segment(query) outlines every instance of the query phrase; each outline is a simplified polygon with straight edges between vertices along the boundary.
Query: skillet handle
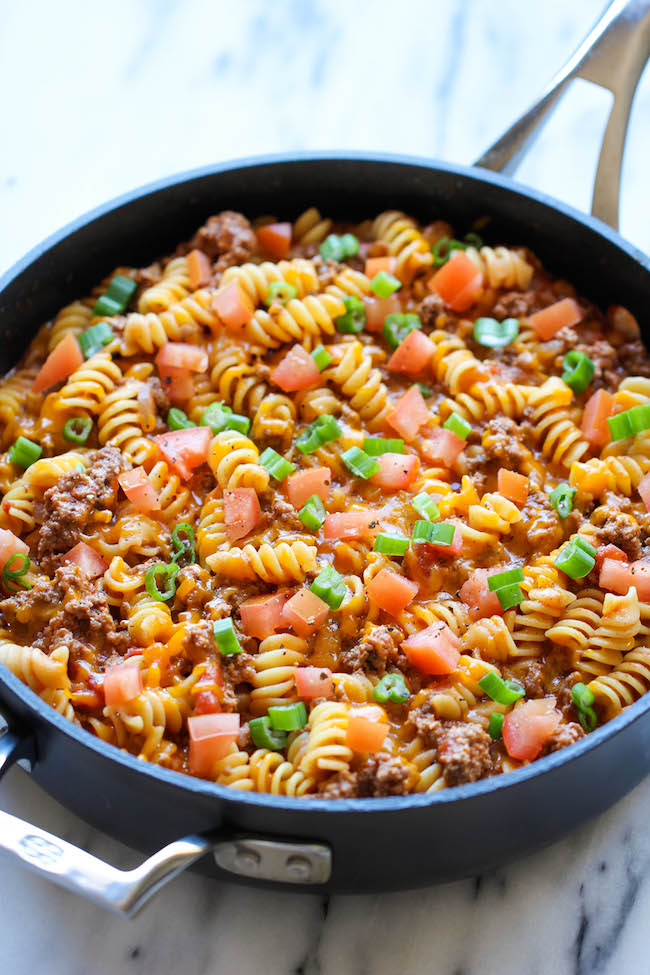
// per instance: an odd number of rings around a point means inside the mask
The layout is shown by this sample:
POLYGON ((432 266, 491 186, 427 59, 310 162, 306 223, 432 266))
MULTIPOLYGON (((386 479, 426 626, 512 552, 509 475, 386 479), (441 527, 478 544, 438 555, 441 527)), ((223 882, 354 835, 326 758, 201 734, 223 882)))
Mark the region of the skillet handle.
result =
POLYGON ((592 199, 592 214, 618 230, 620 183, 624 148, 630 112, 637 85, 650 55, 650 0, 613 0, 584 40, 544 90, 536 103, 517 121, 476 161, 475 165, 512 175, 532 145, 567 85, 575 78, 582 78, 610 90, 614 98, 602 143, 592 199))
MULTIPOLYGON (((10 855, 47 879, 123 916, 131 917, 165 884, 200 858, 211 854, 222 871, 251 878, 296 885, 301 884, 317 885, 326 883, 331 873, 331 850, 324 844, 234 835, 230 836, 212 834, 187 836, 166 846, 133 870, 120 870, 75 846, 10 814, 0 811, 0 851, 10 855)), ((34 760, 34 747, 31 737, 23 737, 10 728, 0 739, 0 778, 16 762, 31 769, 34 760)))

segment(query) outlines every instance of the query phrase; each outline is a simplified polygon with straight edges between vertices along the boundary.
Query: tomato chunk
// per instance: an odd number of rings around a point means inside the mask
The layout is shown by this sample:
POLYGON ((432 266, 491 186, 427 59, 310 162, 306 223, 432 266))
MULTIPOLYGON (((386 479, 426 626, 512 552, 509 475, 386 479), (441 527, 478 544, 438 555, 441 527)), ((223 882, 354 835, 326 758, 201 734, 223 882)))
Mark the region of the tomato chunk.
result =
POLYGON ((144 512, 161 509, 161 502, 144 468, 140 466, 118 476, 118 480, 126 496, 132 503, 135 509, 144 512))
POLYGON ((464 252, 460 251, 454 254, 432 277, 429 281, 429 287, 441 297, 447 306, 453 310, 461 312, 467 310, 477 299, 482 291, 483 281, 483 273, 464 252))
POLYGON ((240 607, 242 625, 246 634, 261 640, 272 634, 282 625, 282 611, 286 601, 290 598, 291 594, 287 589, 268 596, 253 597, 243 602, 240 607))
POLYGON ((224 489, 224 517, 226 528, 226 535, 229 541, 235 541, 248 535, 262 520, 262 515, 258 497, 256 491, 252 488, 224 489))
POLYGON ((380 272, 384 271, 394 276, 395 274, 397 263, 396 257, 386 256, 367 258, 365 264, 364 272, 367 277, 371 279, 375 277, 380 272))
POLYGON ((256 234, 258 243, 274 257, 281 259, 287 257, 290 251, 292 235, 292 224, 287 222, 268 224, 257 229, 256 234))
POLYGON ((88 578, 93 579, 98 577, 104 574, 108 568, 108 563, 91 547, 84 542, 80 542, 67 553, 60 558, 62 562, 77 564, 81 570, 88 578))
POLYGON ((429 419, 430 415, 421 391, 417 385, 413 385, 396 403, 393 410, 386 418, 386 422, 406 441, 412 441, 416 436, 421 426, 429 419))
POLYGON ((650 510, 650 472, 645 474, 638 486, 638 492, 647 510, 650 510))
POLYGON ((327 515, 323 527, 323 534, 326 539, 336 538, 341 539, 362 538, 368 535, 370 526, 375 517, 370 511, 353 511, 327 515))
POLYGON ((382 331, 385 319, 387 315, 400 313, 401 309, 401 304, 398 294, 394 293, 385 299, 366 297, 363 300, 366 312, 366 322, 365 331, 374 333, 378 333, 382 331))
POLYGON ((311 666, 303 666, 295 668, 295 683, 298 696, 305 699, 320 698, 331 698, 334 693, 334 687, 331 669, 311 666))
POLYGON ((468 606, 470 619, 474 621, 478 619, 503 613, 497 594, 489 590, 488 581, 489 573, 485 568, 474 569, 468 580, 467 580, 459 590, 460 599, 468 606))
POLYGON ((188 273, 190 282, 190 287, 192 291, 210 284, 212 276, 210 260, 204 252, 198 249, 193 249, 187 256, 188 273))
POLYGON ((39 393, 53 386, 66 379, 83 364, 84 358, 77 340, 73 334, 68 333, 49 355, 37 375, 32 387, 33 393, 39 393))
MULTIPOLYGON (((20 554, 29 555, 29 546, 12 532, 7 529, 0 529, 0 572, 8 560, 15 554, 20 554)), ((14 568, 20 568, 18 561, 14 564, 14 568)))
POLYGON ((528 496, 529 486, 529 482, 528 477, 501 467, 498 472, 498 479, 497 481, 499 493, 514 503, 521 506, 525 504, 528 496))
POLYGON ((199 427, 172 431, 152 438, 167 461, 178 473, 183 480, 187 480, 191 475, 193 469, 206 461, 212 438, 211 430, 207 427, 199 427))
POLYGON ((418 633, 411 636, 401 644, 401 648, 415 667, 423 673, 431 675, 443 675, 452 673, 457 667, 460 656, 460 640, 447 625, 441 621, 431 625, 418 633))
POLYGON ((208 353, 204 348, 187 343, 179 342, 167 342, 159 351, 155 360, 162 377, 167 370, 185 370, 202 373, 208 369, 208 353))
POLYGON ((421 373, 428 367, 435 350, 433 342, 420 329, 414 329, 404 338, 388 361, 387 368, 392 371, 409 375, 417 375, 421 373))
POLYGON ((624 596, 632 585, 636 588, 639 600, 646 601, 650 599, 650 561, 638 560, 630 564, 613 558, 604 558, 599 578, 600 587, 624 596))
POLYGON ((271 378, 284 392, 292 392, 308 388, 321 383, 321 374, 312 356, 301 345, 295 345, 281 361, 271 374, 271 378))
POLYGON ((505 718, 502 732, 504 744, 510 756, 523 761, 532 760, 538 756, 543 746, 557 728, 561 720, 561 716, 555 709, 555 697, 548 697, 523 702, 513 709, 505 718))
POLYGON ((574 325, 581 321, 584 316, 577 303, 572 298, 565 298, 529 316, 528 320, 543 341, 551 339, 562 327, 574 325))
POLYGON ((603 546, 598 547, 595 558, 595 565, 596 569, 601 570, 604 562, 607 559, 628 563, 628 558, 625 552, 617 546, 612 544, 608 544, 603 546))
POLYGON ((386 715, 381 707, 370 705, 352 709, 349 714, 346 735, 346 744, 354 751, 369 753, 380 751, 388 733, 388 724, 386 715))
POLYGON ((107 669, 104 676, 103 687, 106 706, 119 708, 137 697, 142 691, 142 680, 139 662, 130 660, 107 669))
POLYGON ((370 481, 385 490, 407 490, 416 478, 420 469, 420 461, 416 455, 410 454, 385 453, 375 458, 380 466, 380 470, 371 476, 370 481))
POLYGON ((189 757, 189 770, 191 774, 206 777, 211 775, 216 762, 227 755, 231 745, 236 741, 239 730, 240 718, 239 713, 207 713, 189 717, 187 721, 190 742, 189 757))
POLYGON ((417 595, 419 588, 417 584, 384 567, 366 586, 366 590, 371 600, 381 609, 394 616, 399 615, 413 599, 417 595))
POLYGON ((331 485, 331 470, 327 466, 300 471, 290 476, 286 481, 289 500, 296 509, 302 508, 312 495, 316 495, 324 502, 328 501, 331 485))
POLYGON ((172 404, 177 405, 187 402, 194 394, 194 385, 193 374, 189 370, 166 368, 160 375, 161 380, 166 394, 172 404))
POLYGON ((466 441, 450 430, 442 428, 437 428, 432 432, 431 437, 422 441, 421 448, 424 458, 431 464, 442 464, 447 467, 451 467, 456 461, 466 446, 466 441))
POLYGON ((602 446, 609 442, 611 437, 607 420, 613 413, 615 404, 614 395, 601 388, 589 398, 585 406, 581 427, 585 439, 594 446, 602 446))
POLYGON ((232 329, 241 329, 253 318, 253 310, 248 299, 237 282, 235 281, 219 292, 212 298, 212 307, 226 327, 232 329))
POLYGON ((309 589, 302 588, 284 604, 281 618, 283 623, 292 627, 297 634, 306 638, 316 632, 328 617, 330 608, 328 604, 309 589))

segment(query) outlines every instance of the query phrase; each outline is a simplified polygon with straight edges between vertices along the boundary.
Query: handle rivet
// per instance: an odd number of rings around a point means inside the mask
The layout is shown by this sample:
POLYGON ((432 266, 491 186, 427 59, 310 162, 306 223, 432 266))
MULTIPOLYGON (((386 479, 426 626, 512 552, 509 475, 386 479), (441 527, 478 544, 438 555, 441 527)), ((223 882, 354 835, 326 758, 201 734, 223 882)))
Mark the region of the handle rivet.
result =
POLYGON ((261 861, 261 856, 256 852, 252 850, 240 847, 237 850, 234 857, 234 866, 243 873, 251 874, 256 872, 260 865, 261 861))
POLYGON ((286 862, 286 870, 289 877, 294 880, 304 882, 311 877, 312 869, 311 862, 306 857, 300 856, 291 856, 286 862))

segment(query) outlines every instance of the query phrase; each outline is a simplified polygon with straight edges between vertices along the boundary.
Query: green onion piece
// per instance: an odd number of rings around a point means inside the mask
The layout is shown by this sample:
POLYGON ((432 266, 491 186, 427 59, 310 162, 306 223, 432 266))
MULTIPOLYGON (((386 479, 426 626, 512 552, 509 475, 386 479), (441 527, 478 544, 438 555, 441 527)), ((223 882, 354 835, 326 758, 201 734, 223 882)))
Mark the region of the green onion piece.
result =
POLYGON ((121 313, 123 311, 121 302, 112 298, 106 293, 97 300, 92 310, 92 317, 112 317, 121 313))
POLYGON ((270 306, 273 302, 277 302, 283 305, 288 301, 297 298, 298 292, 296 287, 289 283, 282 281, 273 281, 269 286, 266 301, 267 306, 270 306))
POLYGON ((554 563, 556 567, 574 580, 583 578, 591 572, 595 564, 595 559, 572 540, 564 546, 558 555, 554 563))
POLYGON ((416 383, 419 388, 422 394, 425 398, 431 397, 433 394, 432 390, 424 384, 420 382, 416 383))
POLYGON ((418 520, 414 525, 411 539, 412 543, 426 543, 444 546, 450 546, 453 540, 455 531, 455 526, 447 523, 438 523, 434 524, 427 520, 418 520))
POLYGON ((344 252, 344 248, 341 239, 338 235, 331 234, 321 243, 319 250, 321 257, 325 260, 339 261, 343 260, 344 252))
POLYGON ((595 373, 595 366, 591 359, 585 354, 576 350, 572 350, 568 352, 563 361, 563 372, 561 378, 576 394, 581 394, 587 389, 595 373))
POLYGON ((372 279, 370 283, 370 287, 374 294, 381 299, 385 299, 402 287, 402 284, 398 278, 386 271, 379 271, 372 279))
POLYGON ((236 431, 241 433, 247 435, 250 429, 251 423, 250 419, 243 415, 233 413, 229 416, 226 429, 236 431))
POLYGON ((484 242, 482 237, 478 234, 474 232, 468 232, 464 237, 464 242, 469 246, 479 249, 484 246, 484 242))
POLYGON ((482 346, 492 348, 502 348, 516 339, 519 333, 519 320, 511 317, 500 322, 492 318, 482 317, 475 321, 473 333, 474 340, 482 346))
POLYGON ((8 456, 9 462, 25 469, 26 469, 41 457, 42 449, 40 445, 22 436, 19 436, 9 451, 8 456))
POLYGON ((471 430, 471 425, 466 421, 457 413, 453 412, 443 425, 443 428, 451 431, 463 440, 466 440, 471 430))
POLYGON ((149 594, 153 599, 163 602, 173 597, 176 590, 175 580, 179 570, 179 565, 173 561, 170 564, 158 563, 148 568, 145 574, 145 585, 149 594), (162 591, 158 589, 157 576, 160 576, 165 587, 162 591))
POLYGON ((572 700, 577 711, 580 724, 585 732, 592 732, 596 727, 598 722, 596 713, 593 707, 595 699, 592 691, 583 683, 577 683, 572 687, 571 694, 572 700))
POLYGON ((433 262, 435 266, 439 267, 445 264, 449 259, 454 250, 465 250, 468 245, 464 243, 448 237, 443 237, 435 243, 431 250, 433 257, 433 262))
POLYGON ((630 421, 626 412, 607 418, 607 421, 612 441, 616 441, 627 438, 633 435, 630 421))
POLYGON ((187 564, 191 565, 196 563, 194 535, 192 526, 188 523, 179 523, 173 530, 171 534, 172 543, 176 551, 172 558, 172 561, 178 563, 183 556, 187 557, 187 564), (179 538, 179 532, 183 532, 186 536, 185 542, 179 538))
POLYGON ((552 491, 549 497, 550 502, 560 518, 565 519, 569 514, 573 507, 573 502, 577 489, 574 487, 570 487, 568 483, 561 483, 552 491))
POLYGON ((310 590, 329 605, 331 609, 335 610, 340 607, 347 592, 347 588, 340 574, 330 566, 326 565, 321 571, 312 584, 310 590))
POLYGON ((342 235, 340 239, 343 252, 343 258, 345 259, 359 255, 360 245, 358 238, 353 233, 347 233, 342 235))
POLYGON ((419 520, 414 523, 411 540, 412 544, 430 543, 433 533, 434 525, 427 520, 419 520))
POLYGON ((318 531, 324 522, 326 517, 326 512, 322 500, 318 495, 314 494, 308 500, 299 512, 298 515, 302 523, 309 529, 314 532, 318 531))
POLYGON ((499 713, 492 713, 490 717, 488 725, 488 733, 493 740, 499 740, 502 736, 502 731, 504 720, 504 715, 499 713))
POLYGON ((494 592, 501 588, 509 585, 518 584, 524 581, 524 576, 522 568, 514 568, 516 569, 507 570, 500 573, 494 574, 488 577, 488 585, 489 591, 494 592))
POLYGON ((577 535, 572 539, 573 543, 589 556, 595 559, 597 551, 596 547, 592 546, 583 536, 577 535))
POLYGON ((426 492, 421 492, 412 500, 412 507, 425 519, 432 522, 437 520, 440 516, 440 512, 438 506, 426 492))
POLYGON ((343 299, 343 303, 346 309, 346 313, 336 318, 335 323, 336 328, 340 333, 347 334, 358 334, 364 329, 367 319, 365 307, 361 299, 354 296, 349 296, 343 299))
POLYGON ((100 322, 83 332, 78 338, 79 345, 86 360, 112 341, 114 336, 110 325, 106 322, 100 322))
POLYGON ((229 420, 232 415, 232 409, 228 406, 220 402, 214 402, 207 407, 202 415, 201 426, 209 426, 214 435, 227 429, 229 420))
POLYGON ((373 547, 373 551, 388 555, 401 557, 405 555, 409 545, 409 539, 401 535, 384 533, 377 533, 373 547))
MULTIPOLYGON (((170 430, 176 430, 187 429, 195 427, 194 423, 188 419, 187 415, 180 409, 176 407, 172 407, 168 412, 167 420, 167 424, 170 430)), ((206 426, 210 424, 202 424, 206 426)))
POLYGON ((395 350, 407 336, 411 331, 421 328, 421 322, 419 316, 413 313, 394 313, 386 316, 383 327, 382 333, 384 337, 391 349, 395 350))
POLYGON ((328 414, 324 414, 308 425, 306 429, 300 434, 296 440, 296 447, 304 454, 312 453, 320 447, 329 442, 335 441, 342 435, 342 431, 334 417, 328 414))
POLYGON ((389 701, 393 703, 403 703, 408 700, 410 693, 406 684, 404 677, 401 673, 391 673, 385 675, 373 689, 373 696, 376 701, 383 704, 389 701))
POLYGON ((524 600, 524 595, 519 585, 515 583, 500 587, 495 591, 501 607, 504 612, 520 604, 524 600))
POLYGON ((510 680, 504 681, 499 675, 494 672, 487 672, 478 682, 479 685, 486 694, 493 700, 500 704, 505 705, 513 704, 525 695, 525 691, 523 687, 516 682, 510 680))
POLYGON ((280 731, 295 731, 304 727, 307 723, 308 719, 305 704, 301 701, 292 704, 272 706, 268 708, 268 716, 270 720, 271 727, 275 730, 280 731))
POLYGON ((9 592, 18 593, 19 589, 13 587, 10 583, 14 581, 19 583, 25 589, 29 589, 33 588, 32 584, 25 581, 22 577, 29 571, 30 563, 29 557, 23 553, 14 553, 6 562, 2 571, 2 582, 9 592), (15 570, 11 570, 11 566, 16 559, 22 560, 21 568, 15 570))
POLYGON ((296 469, 295 465, 283 457, 272 448, 268 447, 260 455, 259 462, 275 480, 281 482, 296 469))
POLYGON ((253 742, 258 748, 262 748, 274 751, 281 751, 287 746, 287 733, 283 731, 274 730, 271 724, 271 720, 269 716, 264 716, 249 720, 249 729, 253 742))
POLYGON ((333 361, 331 356, 322 345, 320 345, 310 353, 315 362, 320 372, 322 372, 333 361))
POLYGON ((404 454, 404 439, 390 438, 370 437, 372 438, 365 438, 363 448, 364 452, 370 456, 379 456, 385 453, 395 453, 404 454))
POLYGON ((650 404, 641 404, 626 411, 626 415, 633 435, 644 432, 650 428, 650 404))
POLYGON ((372 457, 365 453, 362 449, 357 446, 353 446, 341 454, 341 458, 345 465, 353 474, 366 480, 376 473, 380 470, 380 464, 372 457))
POLYGON ((231 616, 215 621, 213 625, 213 633, 220 653, 224 656, 229 656, 241 653, 242 649, 237 639, 234 629, 231 616))
POLYGON ((64 440, 74 443, 78 445, 83 445, 87 440, 92 428, 92 420, 87 417, 74 417, 65 422, 62 433, 64 440))
POLYGON ((112 279, 106 292, 106 296, 120 305, 120 313, 126 309, 137 288, 137 282, 129 278, 116 274, 112 279))

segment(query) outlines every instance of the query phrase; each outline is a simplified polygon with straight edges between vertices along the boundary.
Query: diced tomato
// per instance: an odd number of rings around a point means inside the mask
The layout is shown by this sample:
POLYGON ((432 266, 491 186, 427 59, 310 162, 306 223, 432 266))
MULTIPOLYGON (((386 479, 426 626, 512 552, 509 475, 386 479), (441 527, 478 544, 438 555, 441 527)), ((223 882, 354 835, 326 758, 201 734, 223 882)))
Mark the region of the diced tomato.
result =
POLYGON ((581 321, 584 316, 577 303, 572 298, 565 298, 539 311, 528 316, 528 320, 543 342, 551 339, 562 327, 574 325, 581 321))
POLYGON ((187 265, 191 291, 194 291, 211 283, 212 276, 210 260, 204 252, 195 248, 187 256, 187 265))
POLYGON ((557 728, 562 716, 555 710, 555 697, 548 697, 523 702, 506 715, 502 732, 504 744, 510 756, 523 761, 535 759, 546 742, 557 728))
MULTIPOLYGON (((7 529, 0 529, 0 573, 8 560, 15 554, 20 554, 29 555, 29 546, 17 536, 7 529)), ((14 568, 20 568, 20 564, 17 559, 14 564, 14 568)))
POLYGON ((644 601, 650 600, 650 562, 643 560, 637 560, 631 564, 631 580, 630 585, 636 588, 639 600, 644 601))
POLYGON ((370 257, 366 259, 364 271, 365 275, 371 279, 375 277, 380 272, 384 271, 395 276, 397 261, 395 257, 387 256, 380 256, 378 257, 370 257))
POLYGON ((190 743, 189 754, 189 770, 191 774, 206 777, 210 776, 217 761, 227 755, 231 745, 236 741, 239 730, 240 720, 240 713, 207 713, 188 717, 187 722, 190 743))
POLYGON ((331 669, 312 666, 300 666, 295 669, 295 683, 298 696, 305 699, 333 697, 334 687, 331 669))
POLYGON ((394 616, 399 615, 413 599, 417 594, 419 588, 417 584, 384 567, 366 586, 367 593, 371 600, 381 609, 394 616))
POLYGON ((292 594, 287 590, 283 590, 271 595, 255 597, 245 600, 240 606, 241 619, 244 632, 248 635, 261 640, 274 633, 281 625, 283 607, 292 594))
POLYGON ((268 224, 257 229, 256 234, 258 243, 274 257, 280 259, 287 257, 290 251, 292 235, 292 224, 287 222, 268 224))
POLYGON ((285 356, 271 374, 270 378, 285 392, 292 392, 308 388, 321 383, 321 374, 312 356, 301 345, 295 345, 285 356))
POLYGON ((209 427, 197 427, 175 431, 171 431, 153 438, 163 456, 167 461, 178 473, 183 480, 187 480, 191 475, 192 470, 207 460, 212 434, 209 427))
POLYGON ((430 415, 421 391, 417 385, 413 385, 396 403, 392 412, 387 416, 386 421, 404 440, 411 441, 415 438, 421 426, 429 419, 430 415))
POLYGON ((614 396, 604 389, 600 389, 590 397, 585 406, 581 426, 583 435, 588 442, 594 446, 602 446, 609 442, 611 437, 607 420, 613 413, 615 404, 614 396))
POLYGON ((252 488, 224 489, 224 517, 226 528, 226 535, 229 541, 233 542, 246 536, 261 522, 262 515, 258 497, 256 491, 252 488))
POLYGON ((351 750, 367 753, 373 753, 381 750, 388 732, 388 724, 386 714, 382 708, 374 705, 352 708, 349 714, 346 735, 346 744, 351 750))
POLYGON ((130 660, 107 669, 104 676, 103 687, 106 705, 110 707, 119 708, 137 697, 142 691, 142 679, 139 661, 130 660))
POLYGON ((212 307, 226 327, 232 329, 241 329, 253 318, 253 309, 248 298, 242 290, 239 284, 235 281, 216 294, 212 300, 212 307))
POLYGON ((529 486, 529 482, 528 477, 509 470, 501 467, 498 472, 498 490, 505 498, 522 507, 526 502, 528 496, 529 486))
POLYGON ((292 627, 297 634, 303 637, 307 637, 315 633, 328 617, 330 608, 328 604, 309 589, 302 588, 284 604, 281 618, 282 622, 292 627))
POLYGON ((645 474, 638 486, 638 492, 647 510, 650 511, 650 472, 645 474))
POLYGON ((428 439, 422 440, 421 449, 424 458, 431 464, 442 464, 447 467, 451 467, 456 461, 466 446, 466 441, 450 430, 442 428, 436 428, 428 439))
POLYGON ((480 295, 483 285, 483 273, 465 253, 459 251, 454 254, 432 277, 428 282, 430 289, 438 294, 450 309, 461 312, 471 307, 480 295))
POLYGON ((478 619, 503 613, 497 594, 489 590, 488 583, 489 572, 483 568, 475 569, 459 591, 460 599, 468 606, 470 619, 474 621, 478 619))
POLYGON ((606 559, 628 563, 628 558, 625 552, 617 546, 612 544, 603 545, 598 547, 595 558, 595 568, 600 571, 606 559))
POLYGON ((157 355, 155 361, 162 377, 169 370, 185 370, 202 373, 208 369, 208 354, 205 348, 181 342, 167 342, 160 350, 157 355))
POLYGON ((327 467, 313 468, 297 472, 289 477, 286 483, 289 500, 296 509, 302 508, 312 495, 316 495, 324 502, 328 501, 331 485, 331 470, 327 467))
POLYGON ((452 673, 457 667, 460 656, 460 640, 447 625, 441 621, 431 625, 418 633, 411 636, 401 644, 401 648, 414 666, 423 673, 431 675, 443 675, 452 673))
POLYGON ((603 558, 599 579, 599 585, 602 589, 606 589, 621 594, 625 594, 633 583, 631 573, 631 566, 629 562, 609 557, 603 558))
POLYGON ((33 393, 39 393, 53 386, 66 379, 83 364, 84 358, 77 340, 73 334, 68 333, 49 355, 37 375, 32 387, 33 393))
POLYGON ((126 496, 132 503, 135 509, 141 512, 145 512, 161 509, 161 502, 144 468, 140 466, 118 476, 118 480, 126 496))
POLYGON ((195 696, 194 715, 221 713, 222 709, 220 700, 214 691, 206 690, 200 692, 195 696))
POLYGON ((404 338, 388 361, 387 368, 392 371, 409 375, 418 375, 428 367, 435 350, 433 342, 420 329, 414 329, 404 338))
POLYGON ((165 393, 172 404, 177 405, 187 402, 194 394, 194 383, 193 374, 188 370, 167 368, 160 376, 165 393))
POLYGON ((384 453, 376 458, 380 466, 380 470, 371 476, 370 481, 385 490, 407 490, 416 478, 420 469, 420 461, 416 455, 410 454, 384 453))
POLYGON ((370 525, 376 517, 372 512, 366 510, 362 511, 353 511, 327 515, 323 527, 323 534, 326 539, 341 539, 362 538, 368 535, 370 525))
POLYGON ((390 314, 397 314, 401 312, 401 305, 398 293, 395 293, 385 299, 366 297, 363 300, 366 312, 366 322, 365 331, 374 333, 378 333, 382 331, 385 319, 390 314))
POLYGON ((94 579, 104 574, 108 568, 108 563, 91 547, 84 542, 80 542, 60 558, 62 562, 76 564, 89 579, 94 579))

